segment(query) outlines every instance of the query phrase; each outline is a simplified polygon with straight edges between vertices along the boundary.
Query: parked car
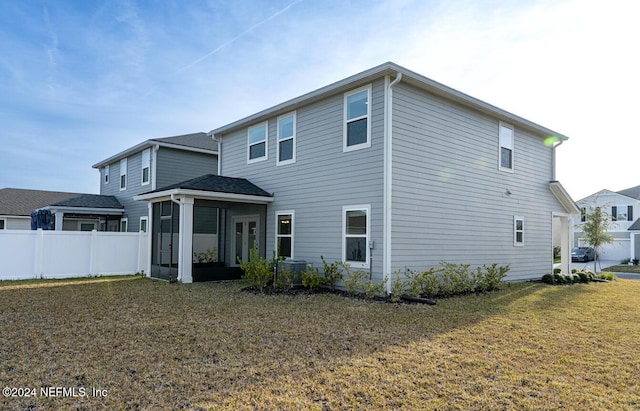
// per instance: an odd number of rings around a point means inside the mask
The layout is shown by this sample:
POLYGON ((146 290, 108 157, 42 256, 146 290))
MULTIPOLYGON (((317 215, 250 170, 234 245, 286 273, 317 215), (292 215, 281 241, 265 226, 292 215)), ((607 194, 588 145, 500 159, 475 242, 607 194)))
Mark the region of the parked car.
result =
POLYGON ((574 247, 571 251, 571 257, 572 261, 581 261, 586 262, 595 260, 595 250, 591 247, 574 247))

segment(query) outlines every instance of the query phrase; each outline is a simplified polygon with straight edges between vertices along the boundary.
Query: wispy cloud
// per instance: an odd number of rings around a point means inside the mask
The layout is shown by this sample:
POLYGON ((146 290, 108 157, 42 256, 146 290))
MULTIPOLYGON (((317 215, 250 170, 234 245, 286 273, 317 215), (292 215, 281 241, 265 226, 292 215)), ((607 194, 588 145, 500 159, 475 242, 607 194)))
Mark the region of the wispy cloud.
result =
POLYGON ((257 28, 272 20, 285 12, 297 4, 302 2, 304 0, 296 0, 294 1, 272 15, 261 21, 255 24, 250 27, 226 42, 217 47, 206 54, 197 59, 190 63, 178 69, 178 73, 189 69, 197 65, 215 54, 226 47, 232 44, 257 28))

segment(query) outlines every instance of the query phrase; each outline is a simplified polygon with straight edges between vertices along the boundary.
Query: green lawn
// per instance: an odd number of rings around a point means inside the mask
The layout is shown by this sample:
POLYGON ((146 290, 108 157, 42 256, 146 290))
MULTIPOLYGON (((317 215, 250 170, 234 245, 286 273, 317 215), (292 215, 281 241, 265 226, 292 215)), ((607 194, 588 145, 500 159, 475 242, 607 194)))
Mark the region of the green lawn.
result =
POLYGON ((624 410, 640 408, 640 326, 640 281, 625 280, 569 286, 551 286, 529 283, 505 286, 501 292, 440 300, 436 306, 368 302, 330 294, 261 296, 240 291, 242 283, 171 284, 134 277, 112 279, 21 282, 0 282, 0 381, 3 386, 37 388, 36 398, 0 398, 0 410, 98 409, 165 410, 174 409, 300 409, 323 410, 364 409, 555 409, 624 410), (87 396, 46 398, 40 395, 40 387, 83 388, 87 396), (101 390, 106 396, 92 396, 93 389, 101 390))
POLYGON ((636 273, 640 274, 640 266, 630 265, 617 265, 608 267, 602 269, 602 271, 615 272, 636 273))

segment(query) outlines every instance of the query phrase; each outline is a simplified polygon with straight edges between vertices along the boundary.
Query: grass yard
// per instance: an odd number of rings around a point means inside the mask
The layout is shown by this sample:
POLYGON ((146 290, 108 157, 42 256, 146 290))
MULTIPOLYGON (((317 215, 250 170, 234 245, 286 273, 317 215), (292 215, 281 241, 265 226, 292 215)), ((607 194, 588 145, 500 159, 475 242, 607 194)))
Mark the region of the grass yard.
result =
POLYGON ((0 384, 10 387, 38 389, 34 398, 0 397, 0 410, 76 410, 267 409, 271 410, 418 409, 461 410, 552 409, 619 410, 640 409, 640 281, 625 280, 569 286, 551 286, 529 283, 506 286, 496 293, 440 300, 436 306, 368 302, 329 294, 259 296, 240 291, 242 283, 171 284, 135 277, 64 281, 0 282, 0 384), (82 388, 86 396, 43 397, 41 387, 82 388))

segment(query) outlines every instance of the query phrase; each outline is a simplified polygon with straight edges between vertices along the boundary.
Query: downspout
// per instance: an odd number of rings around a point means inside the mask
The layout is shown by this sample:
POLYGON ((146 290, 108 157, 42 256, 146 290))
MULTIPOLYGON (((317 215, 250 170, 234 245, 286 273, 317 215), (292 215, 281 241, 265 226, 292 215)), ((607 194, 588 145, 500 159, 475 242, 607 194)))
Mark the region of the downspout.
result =
POLYGON ((157 189, 157 180, 156 176, 157 172, 157 153, 159 149, 159 145, 157 144, 153 146, 152 150, 151 163, 152 161, 151 180, 151 186, 152 191, 157 189))
POLYGON ((222 136, 219 137, 221 138, 216 138, 212 131, 211 131, 207 133, 207 136, 211 137, 217 144, 217 175, 221 175, 221 140, 222 136))
POLYGON ((552 176, 551 181, 557 181, 556 176, 556 148, 560 146, 565 141, 563 140, 558 140, 560 141, 556 144, 552 146, 552 176))
POLYGON ((385 159, 384 166, 385 170, 384 191, 384 238, 383 251, 384 255, 383 260, 383 277, 387 275, 386 291, 390 295, 392 282, 391 275, 391 261, 392 249, 391 245, 392 231, 392 164, 393 160, 392 151, 392 136, 393 132, 392 123, 392 113, 393 87, 401 81, 403 73, 397 72, 395 79, 388 84, 389 76, 385 77, 386 88, 385 89, 385 127, 384 131, 385 135, 385 159))

